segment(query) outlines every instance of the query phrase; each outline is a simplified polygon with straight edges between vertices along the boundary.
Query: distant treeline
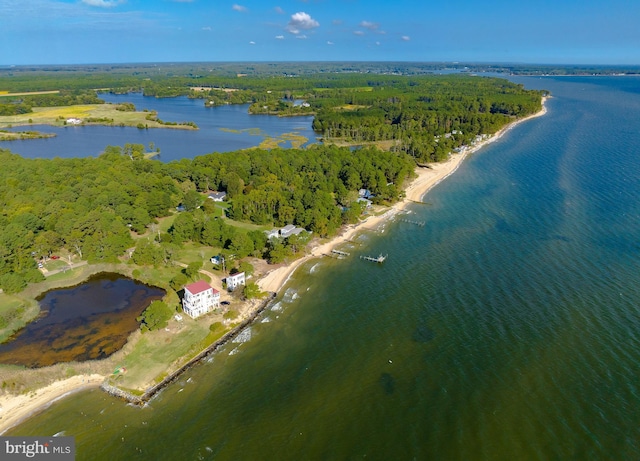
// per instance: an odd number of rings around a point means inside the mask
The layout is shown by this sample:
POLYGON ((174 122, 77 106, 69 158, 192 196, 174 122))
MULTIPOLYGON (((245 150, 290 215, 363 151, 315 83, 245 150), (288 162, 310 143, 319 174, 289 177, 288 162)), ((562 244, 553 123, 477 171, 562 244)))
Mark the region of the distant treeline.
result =
POLYGON ((97 96, 95 91, 87 90, 63 90, 58 93, 44 94, 39 94, 20 96, 10 96, 0 97, 0 115, 18 115, 32 112, 32 107, 55 107, 88 104, 104 104, 104 101, 97 96))

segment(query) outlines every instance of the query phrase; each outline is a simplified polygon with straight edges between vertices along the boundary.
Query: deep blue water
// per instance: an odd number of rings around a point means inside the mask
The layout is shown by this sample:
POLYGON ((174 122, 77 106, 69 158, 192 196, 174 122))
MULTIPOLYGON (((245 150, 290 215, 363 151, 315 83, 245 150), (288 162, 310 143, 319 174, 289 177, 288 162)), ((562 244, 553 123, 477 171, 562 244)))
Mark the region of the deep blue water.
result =
POLYGON ((424 228, 395 220, 378 232, 364 232, 350 248, 350 260, 321 259, 310 262, 295 273, 278 303, 251 327, 250 341, 232 345, 164 391, 146 409, 131 408, 97 390, 74 395, 13 430, 11 434, 75 434, 80 459, 236 459, 615 460, 640 459, 640 121, 640 78, 513 78, 527 86, 552 90, 548 115, 518 125, 498 141, 466 159, 458 171, 424 197, 428 205, 413 205, 409 219, 426 222, 424 228), (389 254, 383 265, 363 262, 358 255, 389 254))
MULTIPOLYGON (((55 133, 57 137, 41 139, 9 141, 0 141, 0 148, 5 148, 28 158, 78 157, 97 156, 109 145, 123 145, 127 143, 143 144, 147 147, 151 143, 161 151, 160 160, 167 161, 188 158, 213 152, 228 152, 257 146, 267 137, 277 138, 286 133, 295 133, 305 137, 311 142, 316 142, 317 137, 311 128, 313 116, 283 117, 263 115, 249 115, 248 110, 249 105, 230 105, 206 108, 203 100, 184 97, 170 98, 145 97, 139 93, 116 95, 104 93, 99 96, 109 103, 133 102, 138 110, 156 110, 160 119, 171 122, 194 121, 200 130, 164 129, 160 128, 143 130, 131 127, 79 126, 54 127, 45 125, 30 125, 28 129, 49 133, 55 133), (231 132, 227 130, 234 130, 242 132, 231 132)), ((24 130, 26 127, 14 127, 14 131, 24 130)), ((282 147, 291 145, 285 142, 282 147)))

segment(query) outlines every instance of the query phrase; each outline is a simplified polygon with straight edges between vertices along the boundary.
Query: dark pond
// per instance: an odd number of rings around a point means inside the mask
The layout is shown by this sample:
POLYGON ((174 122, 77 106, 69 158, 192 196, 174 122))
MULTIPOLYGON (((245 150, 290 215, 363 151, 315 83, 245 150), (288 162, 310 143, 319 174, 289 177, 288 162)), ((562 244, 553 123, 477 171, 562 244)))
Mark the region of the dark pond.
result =
MULTIPOLYGON (((186 97, 166 98, 145 97, 137 92, 123 95, 101 94, 101 98, 110 103, 133 102, 138 110, 156 110, 160 119, 172 122, 194 121, 198 126, 199 130, 165 129, 139 129, 131 127, 77 126, 55 127, 44 125, 31 125, 27 127, 14 127, 13 132, 27 129, 56 134, 54 138, 8 141, 0 141, 0 148, 5 148, 28 158, 78 157, 97 156, 109 145, 122 146, 126 143, 135 143, 147 146, 151 143, 161 151, 159 159, 166 162, 183 158, 189 158, 213 152, 228 152, 257 146, 267 138, 281 139, 283 134, 293 134, 305 137, 312 143, 317 142, 317 137, 311 127, 313 116, 281 117, 266 115, 249 115, 248 110, 249 105, 230 105, 206 108, 202 99, 190 99, 186 97)), ((284 148, 292 146, 288 140, 279 145, 284 148)))
POLYGON ((0 345, 0 363, 22 365, 29 367, 42 367, 61 362, 81 361, 105 358, 122 348, 128 337, 139 325, 136 319, 152 301, 161 299, 165 293, 162 289, 149 286, 118 274, 101 273, 76 286, 49 291, 38 299, 42 312, 40 317, 20 331, 8 342, 0 345))

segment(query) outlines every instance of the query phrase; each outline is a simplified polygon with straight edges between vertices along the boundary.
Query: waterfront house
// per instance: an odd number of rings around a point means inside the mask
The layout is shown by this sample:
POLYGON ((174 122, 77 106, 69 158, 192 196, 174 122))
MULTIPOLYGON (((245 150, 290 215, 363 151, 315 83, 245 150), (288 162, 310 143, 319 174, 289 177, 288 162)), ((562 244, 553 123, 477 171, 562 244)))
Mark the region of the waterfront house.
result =
POLYGON ((281 237, 286 238, 292 234, 296 228, 294 225, 290 224, 282 228, 281 228, 279 232, 281 237))
POLYGON ((296 226, 289 224, 279 229, 273 229, 270 231, 265 231, 265 233, 269 239, 278 237, 285 238, 289 237, 292 235, 297 235, 305 231, 305 229, 296 226))
POLYGON ((245 272, 241 272, 231 275, 227 276, 226 279, 227 288, 229 291, 233 291, 240 285, 244 286, 246 283, 245 272))
POLYGON ((265 235, 266 234, 268 239, 275 238, 279 237, 279 229, 273 229, 269 231, 265 231, 265 235))
POLYGON ((367 189, 360 189, 358 192, 358 194, 360 198, 369 199, 375 196, 367 189))
POLYGON ((225 200, 227 195, 226 192, 213 192, 208 195, 209 200, 210 199, 211 199, 216 202, 221 202, 225 200))
POLYGON ((220 305, 220 292, 212 288, 207 282, 201 280, 186 286, 184 290, 184 296, 182 301, 184 313, 195 319, 200 316, 212 311, 220 305))
POLYGON ((372 201, 365 198, 359 198, 358 197, 357 202, 362 203, 364 204, 365 208, 370 208, 372 205, 372 201))

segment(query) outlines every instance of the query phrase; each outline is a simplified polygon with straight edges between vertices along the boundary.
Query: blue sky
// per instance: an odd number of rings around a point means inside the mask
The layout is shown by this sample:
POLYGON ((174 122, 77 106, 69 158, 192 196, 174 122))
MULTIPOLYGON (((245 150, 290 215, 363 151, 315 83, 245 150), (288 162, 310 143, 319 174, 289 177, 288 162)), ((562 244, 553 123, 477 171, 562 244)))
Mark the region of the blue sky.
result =
POLYGON ((203 61, 433 61, 501 62, 591 64, 640 64, 640 2, 633 0, 539 0, 525 2, 510 0, 409 1, 405 0, 240 0, 236 3, 218 0, 0 0, 0 65, 203 61))

